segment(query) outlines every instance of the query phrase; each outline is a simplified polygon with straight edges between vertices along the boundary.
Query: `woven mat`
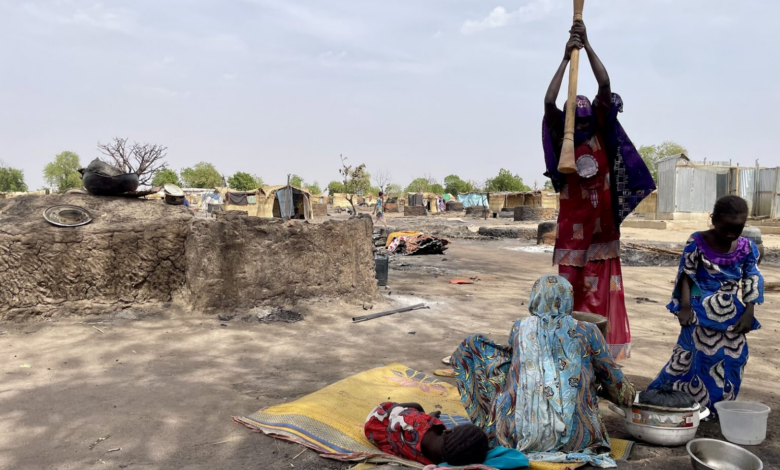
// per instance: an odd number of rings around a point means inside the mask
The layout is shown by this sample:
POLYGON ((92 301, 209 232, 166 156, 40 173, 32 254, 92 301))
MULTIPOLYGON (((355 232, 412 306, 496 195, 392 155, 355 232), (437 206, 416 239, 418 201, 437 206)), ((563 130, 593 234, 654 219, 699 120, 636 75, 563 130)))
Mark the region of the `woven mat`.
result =
MULTIPOLYGON (((421 464, 405 460, 381 452, 365 438, 363 427, 367 416, 378 404, 387 401, 420 403, 426 411, 442 411, 441 419, 449 427, 469 422, 455 387, 430 375, 418 372, 400 364, 394 364, 360 373, 292 402, 271 407, 243 417, 232 417, 235 421, 257 431, 282 439, 298 443, 317 451, 324 457, 344 461, 379 463, 395 462, 413 468, 423 468, 421 464)), ((630 454, 633 442, 612 439, 612 456, 617 460, 626 460, 630 454)), ((556 464, 532 463, 532 470, 573 470, 583 465, 575 464, 556 464)), ((488 469, 484 466, 469 466, 468 469, 488 469)))

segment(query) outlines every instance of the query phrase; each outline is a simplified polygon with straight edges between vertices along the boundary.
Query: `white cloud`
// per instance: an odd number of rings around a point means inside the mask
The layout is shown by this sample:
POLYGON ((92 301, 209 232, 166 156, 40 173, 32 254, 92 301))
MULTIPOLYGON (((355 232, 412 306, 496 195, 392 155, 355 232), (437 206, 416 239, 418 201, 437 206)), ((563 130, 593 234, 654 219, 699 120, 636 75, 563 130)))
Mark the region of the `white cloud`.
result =
POLYGON ((490 29, 502 28, 514 22, 526 23, 536 21, 543 18, 552 11, 554 7, 551 0, 532 0, 531 2, 521 7, 514 11, 508 11, 502 6, 498 6, 491 11, 488 16, 481 20, 469 20, 465 21, 461 28, 461 33, 465 35, 475 34, 490 29))
POLYGON ((443 35, 442 31, 437 31, 432 37, 435 39, 439 39, 444 36, 443 35))
POLYGON ((238 74, 234 73, 225 73, 224 75, 223 73, 223 78, 228 81, 232 81, 237 79, 239 76, 238 74))

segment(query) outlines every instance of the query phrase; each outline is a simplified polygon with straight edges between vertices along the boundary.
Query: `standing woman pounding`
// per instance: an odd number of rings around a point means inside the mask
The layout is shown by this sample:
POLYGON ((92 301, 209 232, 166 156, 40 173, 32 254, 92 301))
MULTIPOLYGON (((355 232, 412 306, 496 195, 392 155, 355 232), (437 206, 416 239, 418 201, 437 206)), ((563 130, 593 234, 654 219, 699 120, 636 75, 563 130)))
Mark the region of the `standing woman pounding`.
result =
POLYGON ((612 93, 608 73, 589 42, 585 25, 581 20, 576 20, 572 26, 564 57, 549 86, 545 99, 545 112, 543 124, 543 143, 547 173, 560 197, 560 207, 553 263, 559 265, 559 274, 569 280, 574 289, 574 310, 598 314, 610 320, 607 340, 612 356, 619 360, 630 357, 630 328, 625 306, 620 257, 620 224, 655 187, 652 177, 641 157, 617 120, 617 114, 622 111, 623 103, 619 95, 612 93), (565 113, 557 107, 556 102, 572 50, 585 48, 599 88, 598 94, 592 105, 588 97, 576 96, 574 150, 577 173, 563 174, 557 170, 563 141, 565 113))

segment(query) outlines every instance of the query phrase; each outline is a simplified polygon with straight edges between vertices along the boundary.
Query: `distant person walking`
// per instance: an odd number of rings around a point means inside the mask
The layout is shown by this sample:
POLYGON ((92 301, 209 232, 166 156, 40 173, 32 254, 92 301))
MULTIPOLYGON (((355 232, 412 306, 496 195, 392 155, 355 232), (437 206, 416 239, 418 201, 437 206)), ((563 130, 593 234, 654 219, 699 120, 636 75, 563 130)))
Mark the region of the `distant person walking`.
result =
POLYGON ((373 212, 376 216, 376 222, 377 224, 381 221, 385 228, 387 228, 387 224, 384 215, 384 193, 379 191, 377 202, 373 212))
POLYGON ((543 123, 543 143, 547 172, 560 199, 560 206, 553 263, 559 265, 559 274, 570 282, 574 290, 573 310, 594 313, 606 317, 609 322, 607 341, 612 356, 619 360, 630 357, 630 329, 624 298, 624 289, 620 261, 620 224, 655 187, 651 174, 617 119, 617 115, 624 108, 620 96, 612 93, 608 73, 589 43, 584 22, 578 20, 573 23, 563 60, 549 86, 545 99, 545 111, 543 123), (566 175, 557 171, 563 142, 565 114, 555 105, 572 50, 585 48, 599 88, 598 94, 592 105, 586 96, 577 96, 576 101, 574 137, 576 172, 566 175))

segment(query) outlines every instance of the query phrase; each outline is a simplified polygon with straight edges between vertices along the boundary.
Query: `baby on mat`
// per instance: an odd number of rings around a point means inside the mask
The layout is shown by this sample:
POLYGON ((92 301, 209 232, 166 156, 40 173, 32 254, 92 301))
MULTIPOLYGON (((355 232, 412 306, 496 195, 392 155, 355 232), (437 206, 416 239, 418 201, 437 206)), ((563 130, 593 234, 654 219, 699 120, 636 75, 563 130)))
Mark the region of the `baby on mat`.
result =
POLYGON ((472 424, 463 425, 448 429, 439 418, 441 412, 426 414, 421 405, 414 403, 401 403, 385 402, 378 406, 369 414, 365 426, 365 436, 383 452, 427 465, 443 463, 458 466, 483 463, 488 453, 488 439, 484 432, 478 427, 472 424))

